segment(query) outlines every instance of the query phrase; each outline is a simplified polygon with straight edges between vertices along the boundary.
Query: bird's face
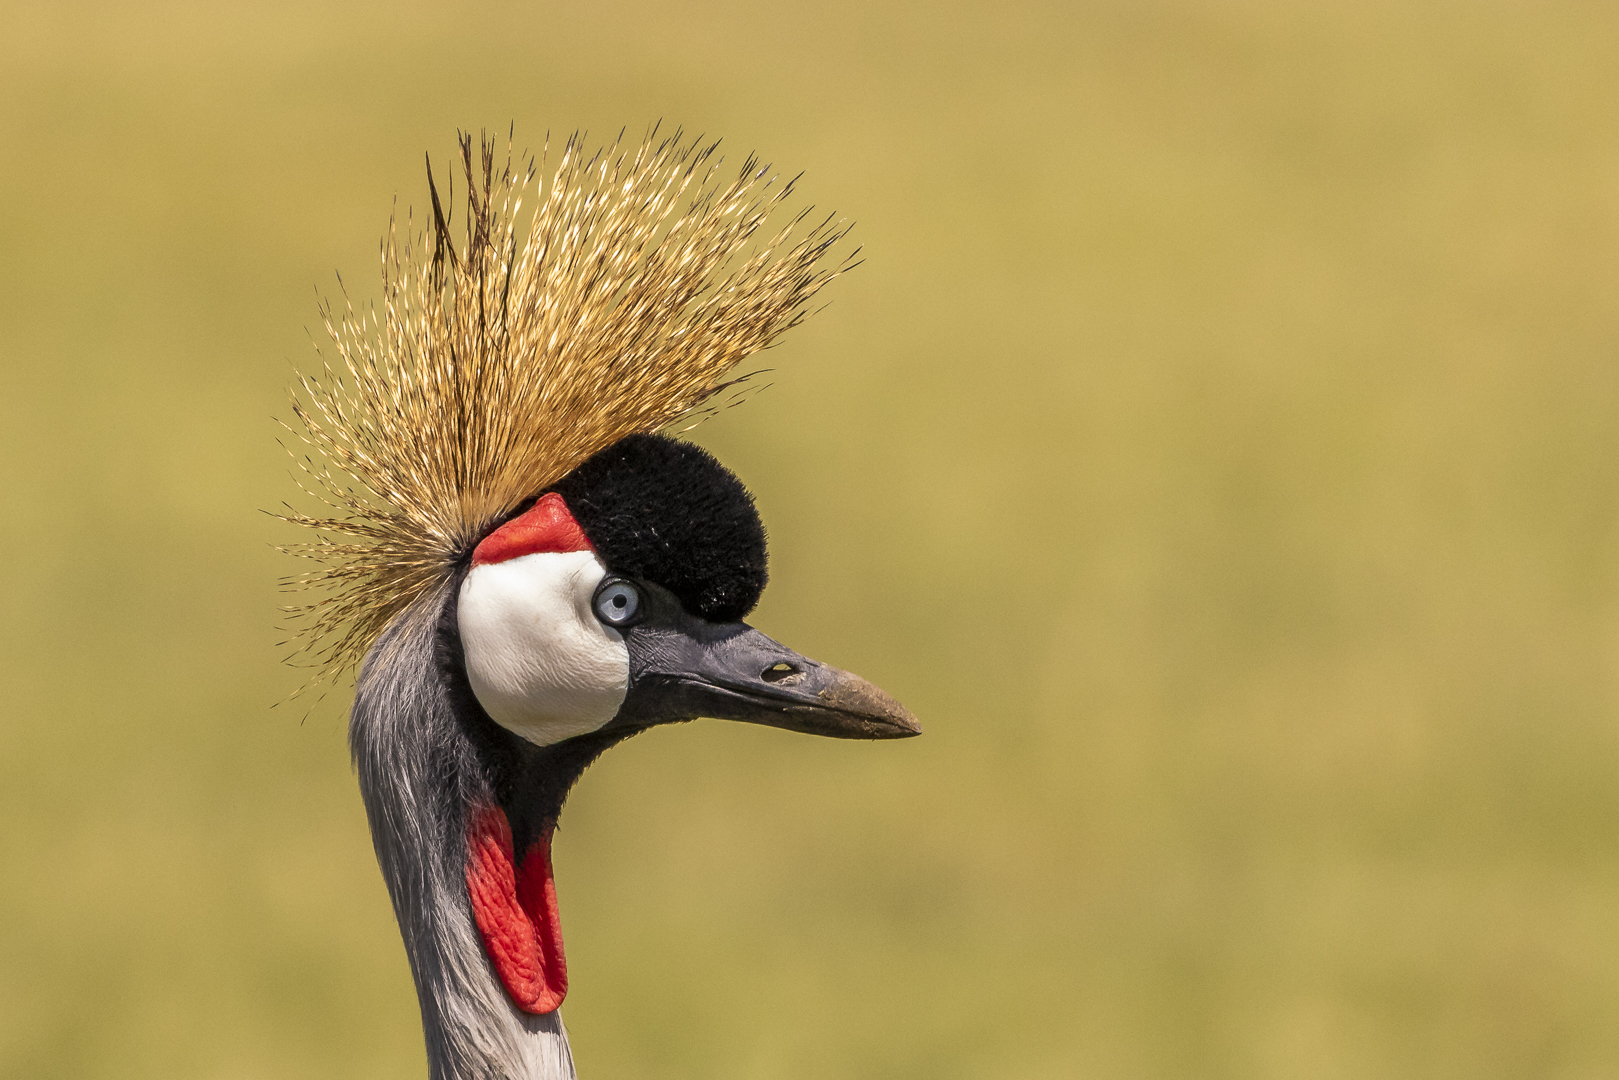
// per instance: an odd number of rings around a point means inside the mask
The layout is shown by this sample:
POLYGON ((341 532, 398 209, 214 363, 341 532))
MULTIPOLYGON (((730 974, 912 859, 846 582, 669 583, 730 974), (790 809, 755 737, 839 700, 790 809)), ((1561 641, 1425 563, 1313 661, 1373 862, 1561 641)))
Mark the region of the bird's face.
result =
POLYGON ((469 683, 481 706, 498 724, 534 745, 547 746, 611 727, 629 730, 701 716, 740 720, 841 737, 888 738, 916 734, 920 729, 904 707, 861 678, 801 656, 740 621, 764 587, 764 537, 750 498, 737 480, 698 448, 666 439, 635 437, 605 451, 479 544, 460 592, 458 622, 469 683))
MULTIPOLYGON (((474 566, 462 585, 458 617, 469 684, 486 713, 503 727, 534 745, 547 746, 601 729, 616 717, 629 687, 629 652, 624 632, 599 615, 596 594, 608 577, 606 566, 592 550, 536 552, 474 566)), ((627 590, 618 590, 606 602, 608 612, 627 590)), ((559 496, 545 496, 561 508, 559 496)))

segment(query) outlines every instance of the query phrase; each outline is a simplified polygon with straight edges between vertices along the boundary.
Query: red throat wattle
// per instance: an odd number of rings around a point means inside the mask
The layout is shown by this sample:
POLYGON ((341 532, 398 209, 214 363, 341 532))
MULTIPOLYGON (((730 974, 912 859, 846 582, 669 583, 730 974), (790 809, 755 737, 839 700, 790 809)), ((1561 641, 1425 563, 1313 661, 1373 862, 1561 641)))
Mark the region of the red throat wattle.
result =
POLYGON ((487 954, 515 1006, 538 1015, 554 1011, 566 996, 567 976, 551 860, 551 833, 547 831, 533 842, 520 862, 514 857, 513 840, 507 816, 499 807, 487 806, 473 810, 468 827, 468 860, 465 878, 474 917, 487 954))

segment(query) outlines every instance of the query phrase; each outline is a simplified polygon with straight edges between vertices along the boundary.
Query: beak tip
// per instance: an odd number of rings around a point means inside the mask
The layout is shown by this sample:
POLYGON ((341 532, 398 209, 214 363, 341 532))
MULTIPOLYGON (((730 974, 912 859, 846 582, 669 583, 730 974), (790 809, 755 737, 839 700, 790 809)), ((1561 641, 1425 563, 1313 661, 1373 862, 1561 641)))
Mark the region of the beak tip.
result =
POLYGON ((883 719, 892 730, 886 737, 893 738, 908 738, 917 736, 923 733, 922 726, 915 716, 896 702, 893 702, 894 710, 886 714, 883 719))
POLYGON ((845 671, 834 687, 822 692, 822 696, 834 709, 859 716, 865 721, 863 735, 873 739, 892 739, 913 737, 922 734, 922 726, 914 716, 899 702, 871 683, 845 671))

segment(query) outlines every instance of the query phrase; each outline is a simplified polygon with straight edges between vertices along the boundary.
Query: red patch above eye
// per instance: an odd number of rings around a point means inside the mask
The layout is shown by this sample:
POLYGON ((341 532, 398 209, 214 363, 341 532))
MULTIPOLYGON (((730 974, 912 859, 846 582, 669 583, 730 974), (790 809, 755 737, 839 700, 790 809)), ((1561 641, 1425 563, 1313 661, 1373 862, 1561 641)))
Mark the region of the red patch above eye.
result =
POLYGON ((525 555, 543 552, 594 551, 593 547, 568 509, 561 495, 552 492, 543 495, 531 509, 501 526, 478 544, 473 553, 472 563, 474 567, 488 563, 497 563, 525 555))

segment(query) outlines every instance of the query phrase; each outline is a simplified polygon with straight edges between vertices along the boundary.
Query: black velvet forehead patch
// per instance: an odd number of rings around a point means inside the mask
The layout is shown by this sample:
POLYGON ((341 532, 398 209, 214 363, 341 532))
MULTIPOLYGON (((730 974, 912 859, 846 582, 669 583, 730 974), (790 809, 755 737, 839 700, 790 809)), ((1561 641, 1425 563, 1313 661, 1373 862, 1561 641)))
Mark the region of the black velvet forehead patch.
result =
POLYGON ((712 621, 740 621, 756 604, 767 582, 766 536, 752 498, 739 479, 700 447, 664 436, 632 435, 595 454, 554 486, 603 560, 612 572, 650 581, 669 589, 691 613, 712 621))

